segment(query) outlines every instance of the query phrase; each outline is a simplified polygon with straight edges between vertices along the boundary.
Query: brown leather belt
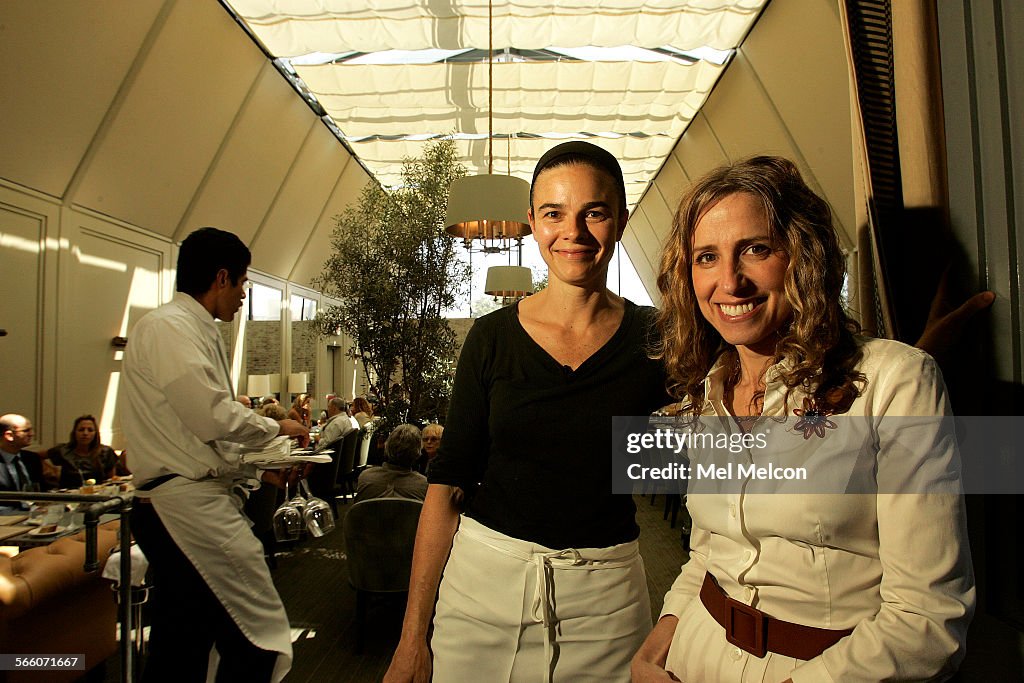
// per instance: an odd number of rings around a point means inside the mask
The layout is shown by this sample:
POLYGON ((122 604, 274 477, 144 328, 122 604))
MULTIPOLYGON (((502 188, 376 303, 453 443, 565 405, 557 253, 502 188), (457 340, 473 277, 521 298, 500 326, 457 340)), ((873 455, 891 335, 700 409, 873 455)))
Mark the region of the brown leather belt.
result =
POLYGON ((750 606, 728 597, 710 573, 706 573, 700 592, 700 598, 708 612, 725 630, 727 641, 762 659, 768 651, 802 660, 812 659, 851 633, 853 629, 831 630, 797 624, 774 618, 750 606))

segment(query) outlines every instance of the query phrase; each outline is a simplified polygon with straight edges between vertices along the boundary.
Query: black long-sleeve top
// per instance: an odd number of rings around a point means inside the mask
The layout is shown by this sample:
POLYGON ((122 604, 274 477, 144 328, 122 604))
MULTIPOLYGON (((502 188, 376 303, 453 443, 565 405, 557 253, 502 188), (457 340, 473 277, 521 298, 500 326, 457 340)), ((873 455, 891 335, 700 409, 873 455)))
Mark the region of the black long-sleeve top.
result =
POLYGON ((646 357, 652 336, 655 308, 639 307, 627 300, 622 324, 609 341, 574 371, 562 366, 529 336, 518 320, 518 306, 510 306, 477 319, 461 352, 442 445, 428 472, 429 482, 459 486, 468 493, 467 515, 498 532, 555 549, 605 547, 634 540, 639 533, 632 496, 612 494, 612 416, 645 415, 671 402, 665 390, 665 376, 660 362, 646 357))

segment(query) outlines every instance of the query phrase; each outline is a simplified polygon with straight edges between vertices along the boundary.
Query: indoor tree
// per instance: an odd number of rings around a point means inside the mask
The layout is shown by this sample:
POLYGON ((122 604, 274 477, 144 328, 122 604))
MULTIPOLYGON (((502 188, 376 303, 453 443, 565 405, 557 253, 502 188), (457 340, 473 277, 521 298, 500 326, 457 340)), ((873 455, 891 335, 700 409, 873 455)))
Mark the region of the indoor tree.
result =
POLYGON ((371 181, 356 201, 337 217, 331 240, 331 253, 316 281, 326 294, 342 301, 339 305, 328 307, 318 318, 323 334, 333 334, 342 329, 354 342, 349 354, 361 362, 367 376, 377 376, 378 397, 386 406, 387 422, 420 421, 443 417, 454 374, 454 333, 441 313, 453 306, 471 278, 469 270, 457 257, 457 242, 444 231, 445 210, 451 182, 467 173, 458 161, 453 140, 443 139, 429 143, 420 157, 404 161, 401 185, 391 190, 371 181))

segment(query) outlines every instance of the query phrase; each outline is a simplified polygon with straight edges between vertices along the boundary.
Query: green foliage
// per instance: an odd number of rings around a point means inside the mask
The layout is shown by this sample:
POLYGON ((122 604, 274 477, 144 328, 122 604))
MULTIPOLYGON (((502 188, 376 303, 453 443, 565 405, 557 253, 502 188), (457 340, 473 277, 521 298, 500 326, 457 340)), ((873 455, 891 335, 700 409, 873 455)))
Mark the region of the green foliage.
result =
POLYGON ((464 292, 471 274, 457 259, 457 242, 444 231, 444 219, 450 184, 467 172, 457 160, 453 141, 443 140, 429 144, 421 158, 404 160, 401 187, 391 191, 369 182, 358 200, 337 217, 331 240, 331 253, 317 282, 325 293, 342 301, 317 317, 323 334, 333 334, 340 328, 355 341, 349 355, 360 360, 368 375, 376 375, 380 397, 387 405, 409 403, 408 421, 443 417, 451 387, 454 365, 454 333, 442 315, 464 292), (404 398, 391 397, 393 382, 400 384, 404 398))

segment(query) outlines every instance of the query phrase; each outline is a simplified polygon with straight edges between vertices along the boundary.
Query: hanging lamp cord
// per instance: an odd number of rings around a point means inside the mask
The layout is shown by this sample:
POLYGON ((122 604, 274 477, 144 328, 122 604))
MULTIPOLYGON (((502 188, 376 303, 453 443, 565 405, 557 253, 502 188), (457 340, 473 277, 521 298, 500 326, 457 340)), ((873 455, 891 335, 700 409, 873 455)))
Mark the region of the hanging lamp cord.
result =
POLYGON ((489 133, 488 140, 488 173, 493 175, 493 0, 489 0, 488 3, 488 129, 489 133))

